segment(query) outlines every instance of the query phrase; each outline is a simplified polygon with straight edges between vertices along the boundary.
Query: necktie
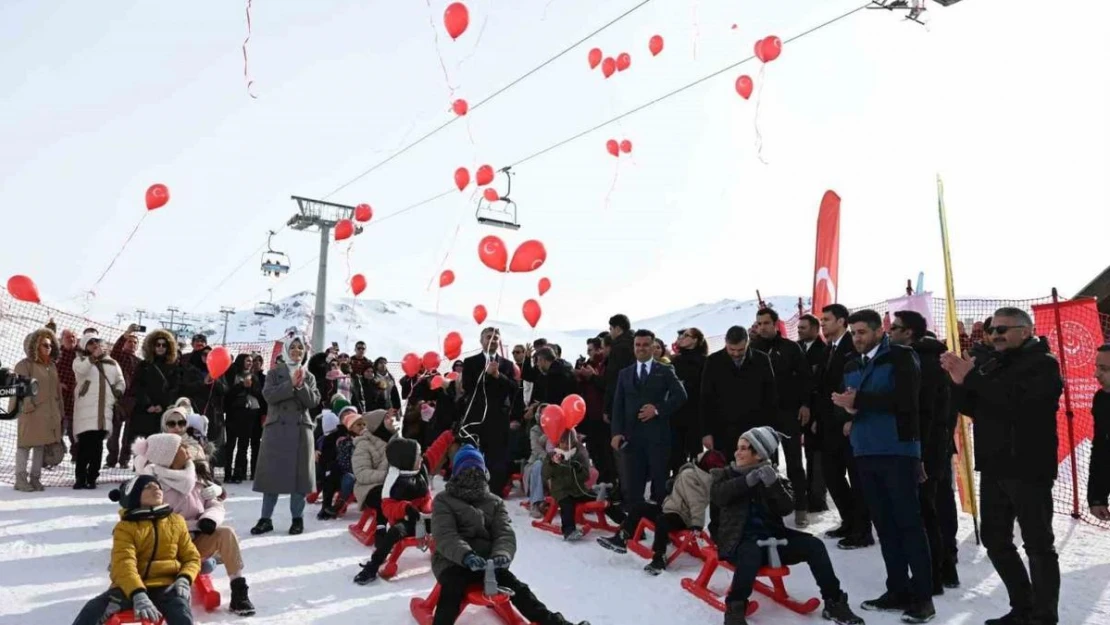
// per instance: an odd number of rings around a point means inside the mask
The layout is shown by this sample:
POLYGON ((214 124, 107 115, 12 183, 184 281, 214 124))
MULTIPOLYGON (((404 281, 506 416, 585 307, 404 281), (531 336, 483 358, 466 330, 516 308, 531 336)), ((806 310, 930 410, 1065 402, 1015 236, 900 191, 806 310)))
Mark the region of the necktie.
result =
POLYGON ((640 370, 640 381, 643 382, 646 378, 648 374, 647 364, 642 362, 640 370))

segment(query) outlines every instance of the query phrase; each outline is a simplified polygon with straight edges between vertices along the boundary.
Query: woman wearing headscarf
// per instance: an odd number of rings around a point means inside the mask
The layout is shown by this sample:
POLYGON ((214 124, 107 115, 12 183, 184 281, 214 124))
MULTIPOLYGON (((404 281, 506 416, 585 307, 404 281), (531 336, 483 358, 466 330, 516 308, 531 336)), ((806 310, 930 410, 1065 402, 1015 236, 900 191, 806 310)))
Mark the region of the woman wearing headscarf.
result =
POLYGON ((289 494, 292 523, 288 533, 295 535, 303 533, 304 496, 315 489, 314 442, 312 436, 314 424, 309 411, 320 403, 320 394, 316 385, 316 379, 305 367, 308 345, 301 336, 294 335, 287 338, 283 348, 283 362, 278 364, 267 374, 263 394, 269 408, 263 427, 259 462, 252 489, 263 494, 262 515, 250 532, 255 535, 267 533, 274 530, 271 518, 280 494, 289 494))

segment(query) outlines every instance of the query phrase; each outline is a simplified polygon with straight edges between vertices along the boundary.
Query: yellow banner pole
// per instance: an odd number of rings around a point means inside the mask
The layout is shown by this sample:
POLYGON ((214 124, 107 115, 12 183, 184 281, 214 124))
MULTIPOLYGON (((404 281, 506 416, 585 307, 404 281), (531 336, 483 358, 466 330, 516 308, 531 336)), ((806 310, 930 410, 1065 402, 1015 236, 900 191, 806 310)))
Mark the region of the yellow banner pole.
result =
MULTIPOLYGON (((944 190, 942 178, 938 172, 937 178, 938 207, 942 242, 947 304, 946 309, 946 332, 948 349, 958 356, 962 356, 959 338, 957 306, 956 302, 944 197, 944 190)), ((958 449, 956 471, 960 484, 961 508, 973 516, 976 543, 979 544, 978 510, 972 462, 972 451, 969 434, 969 418, 961 414, 957 420, 958 449)))

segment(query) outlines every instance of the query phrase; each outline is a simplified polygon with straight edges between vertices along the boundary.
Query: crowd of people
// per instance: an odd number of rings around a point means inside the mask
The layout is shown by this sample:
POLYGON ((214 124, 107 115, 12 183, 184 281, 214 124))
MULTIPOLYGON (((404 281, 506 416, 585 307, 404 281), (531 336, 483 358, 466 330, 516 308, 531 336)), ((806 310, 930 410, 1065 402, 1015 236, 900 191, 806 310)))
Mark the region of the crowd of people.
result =
MULTIPOLYGON (((434 624, 453 624, 467 589, 490 565, 525 619, 543 625, 566 625, 510 572, 517 543, 502 497, 518 472, 534 518, 558 506, 565 541, 582 539, 573 510, 582 500, 603 498, 619 531, 596 542, 622 554, 642 518, 657 527, 647 574, 663 573, 668 531, 705 530, 735 572, 725 603, 725 625, 744 625, 754 578, 769 557, 760 543, 783 539, 782 562, 808 565, 821 591, 824 617, 841 624, 860 625, 825 546, 864 550, 879 541, 887 592, 859 604, 864 611, 896 612, 907 623, 925 623, 936 616, 933 597, 959 585, 952 464, 957 413, 974 422, 975 465, 980 474, 983 544, 1010 597, 1011 611, 986 625, 1055 625, 1061 574, 1054 545, 1051 490, 1056 477, 1056 418, 1062 387, 1060 367, 1024 310, 998 309, 961 357, 947 350, 916 311, 896 311, 887 331, 878 312, 833 305, 799 319, 797 342, 782 335, 776 310, 761 308, 751 330, 736 325, 726 332, 724 348, 712 354, 700 329, 684 328, 672 345, 618 313, 572 366, 560 346, 543 340, 513 347, 506 358, 496 327, 481 330, 481 352, 451 363, 448 375, 422 369, 395 381, 383 357, 371 362, 361 341, 350 356, 334 345, 314 355, 302 336, 287 335, 274 365, 266 368, 262 354, 240 354, 226 373, 214 380, 207 371, 208 338, 197 334, 187 355, 165 329, 147 333, 139 356, 138 326, 130 327, 108 351, 94 329, 56 334, 52 323, 28 335, 16 373, 36 379, 39 394, 24 401, 19 414, 16 490, 40 492, 42 465, 57 464, 61 440, 67 439, 75 467, 75 489, 96 489, 101 466, 131 466, 137 474, 110 494, 122 507, 113 540, 110 589, 87 604, 74 623, 99 623, 121 608, 172 625, 192 622, 188 598, 197 575, 221 561, 233 583, 229 610, 252 615, 237 532, 223 522, 224 489, 213 467, 222 467, 223 484, 250 481, 264 499, 252 535, 271 533, 279 496, 289 496, 290 534, 303 533, 307 494, 320 493, 320 520, 333 519, 344 502, 378 513, 374 554, 353 579, 358 584, 373 583, 391 547, 409 535, 433 535, 433 572, 441 588, 434 624), (540 414, 574 394, 585 402, 584 420, 549 441, 540 414), (830 497, 842 522, 822 539, 805 531, 812 515, 825 512, 830 497), (1015 520, 1023 531, 1028 570, 1012 541, 1015 520), (445 491, 432 492, 437 473, 447 478, 445 491)), ((1088 495, 1092 515, 1110 520, 1110 345, 1098 350, 1095 431, 1088 495)))

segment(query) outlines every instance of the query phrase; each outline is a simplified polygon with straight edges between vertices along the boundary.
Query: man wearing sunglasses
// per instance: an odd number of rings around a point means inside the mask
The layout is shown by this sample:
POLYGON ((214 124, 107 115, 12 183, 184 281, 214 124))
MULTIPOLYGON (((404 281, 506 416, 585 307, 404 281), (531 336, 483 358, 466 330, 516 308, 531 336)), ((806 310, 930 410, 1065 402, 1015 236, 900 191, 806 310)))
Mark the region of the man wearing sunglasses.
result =
POLYGON ((1063 386, 1058 360, 1049 353, 1048 345, 1035 337, 1033 320, 1025 310, 1007 307, 995 311, 989 335, 996 351, 983 363, 968 356, 960 358, 949 352, 942 356, 942 364, 954 383, 954 398, 961 413, 974 419, 975 464, 980 476, 981 536, 989 557, 1009 593, 1011 611, 1006 616, 985 621, 987 625, 1047 625, 1057 623, 1060 576, 1058 557, 1054 547, 1052 490, 1057 474, 1057 414, 1063 386), (1013 542, 1013 527, 1015 519, 1020 526, 1029 563, 1028 572, 1013 542))

